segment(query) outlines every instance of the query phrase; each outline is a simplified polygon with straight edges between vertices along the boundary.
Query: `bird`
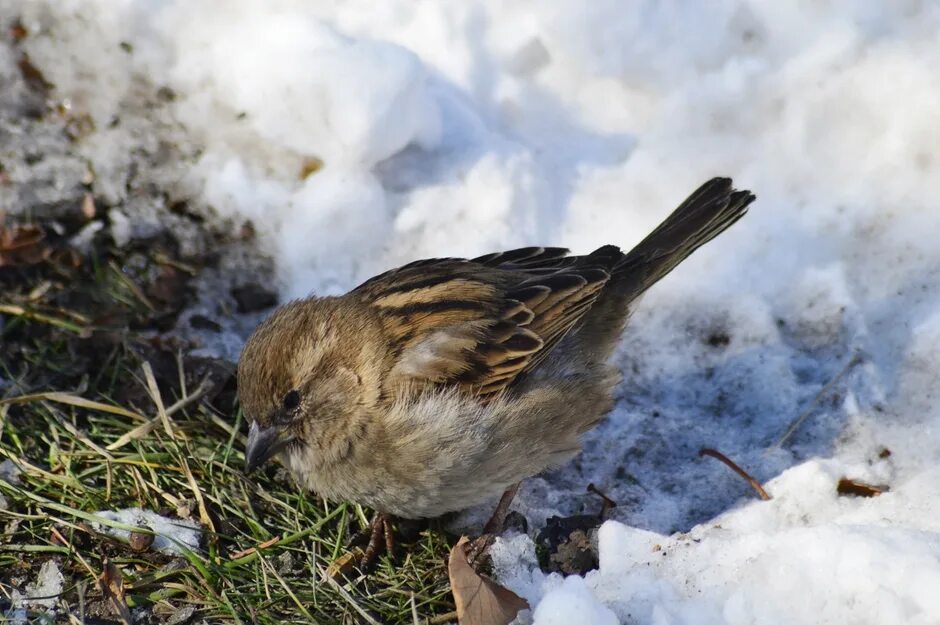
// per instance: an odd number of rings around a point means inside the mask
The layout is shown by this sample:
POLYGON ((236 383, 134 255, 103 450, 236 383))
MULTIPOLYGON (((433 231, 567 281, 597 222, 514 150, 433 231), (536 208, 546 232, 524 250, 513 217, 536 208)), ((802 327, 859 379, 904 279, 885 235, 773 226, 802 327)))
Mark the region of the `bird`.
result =
POLYGON ((245 456, 247 473, 278 456, 301 486, 331 501, 359 503, 375 511, 363 565, 384 548, 394 548, 392 520, 437 517, 503 497, 476 544, 485 549, 503 522, 521 480, 565 463, 580 451, 580 436, 597 424, 613 406, 612 392, 623 376, 609 361, 638 298, 691 254, 743 217, 756 196, 747 190, 735 190, 729 177, 707 180, 629 253, 607 244, 586 255, 573 255, 561 247, 525 247, 469 259, 448 257, 419 260, 379 274, 340 296, 310 297, 284 303, 258 325, 244 345, 236 371, 239 403, 250 424, 245 456))

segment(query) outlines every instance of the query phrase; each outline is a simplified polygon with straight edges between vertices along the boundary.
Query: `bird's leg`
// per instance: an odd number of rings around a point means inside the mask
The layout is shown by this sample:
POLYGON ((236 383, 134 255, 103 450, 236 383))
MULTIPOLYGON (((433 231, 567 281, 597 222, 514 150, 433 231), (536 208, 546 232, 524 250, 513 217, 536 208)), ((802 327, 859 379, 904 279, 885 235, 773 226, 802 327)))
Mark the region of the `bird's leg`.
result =
POLYGON ((396 544, 394 530, 392 525, 390 516, 386 516, 384 523, 384 535, 386 552, 390 558, 394 558, 396 544))
POLYGON ((372 564, 379 554, 382 546, 382 539, 384 535, 384 545, 390 557, 393 555, 395 544, 391 516, 377 511, 370 524, 369 533, 369 540, 362 558, 360 562, 361 567, 365 568, 372 564))
POLYGON ((473 541, 467 550, 468 561, 472 565, 476 565, 477 561, 487 550, 496 536, 503 531, 509 508, 520 486, 518 482, 504 492, 491 517, 484 527, 481 535, 473 541))

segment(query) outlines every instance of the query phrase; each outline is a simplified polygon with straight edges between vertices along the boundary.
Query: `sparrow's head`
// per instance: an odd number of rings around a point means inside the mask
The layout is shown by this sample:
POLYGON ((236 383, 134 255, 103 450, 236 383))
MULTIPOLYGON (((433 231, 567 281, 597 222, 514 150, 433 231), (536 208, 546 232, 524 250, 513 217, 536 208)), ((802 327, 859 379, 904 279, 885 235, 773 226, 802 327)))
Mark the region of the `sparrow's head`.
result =
POLYGON ((374 350, 383 342, 377 337, 374 322, 357 307, 351 306, 340 298, 310 298, 289 303, 281 307, 256 328, 244 347, 238 366, 238 396, 243 411, 250 424, 248 445, 246 452, 246 471, 251 471, 280 452, 309 447, 306 455, 326 460, 344 455, 378 397, 381 380, 374 375, 376 356, 374 350))

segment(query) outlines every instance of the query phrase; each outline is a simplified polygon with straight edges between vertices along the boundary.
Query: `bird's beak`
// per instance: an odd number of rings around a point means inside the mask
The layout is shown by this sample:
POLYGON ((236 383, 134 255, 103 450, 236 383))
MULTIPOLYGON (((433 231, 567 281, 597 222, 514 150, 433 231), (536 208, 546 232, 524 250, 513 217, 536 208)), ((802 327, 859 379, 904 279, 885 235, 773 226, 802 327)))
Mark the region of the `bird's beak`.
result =
POLYGON ((279 452, 291 441, 291 437, 286 427, 275 425, 265 428, 259 427, 256 421, 252 421, 249 431, 246 451, 245 472, 250 473, 279 452))

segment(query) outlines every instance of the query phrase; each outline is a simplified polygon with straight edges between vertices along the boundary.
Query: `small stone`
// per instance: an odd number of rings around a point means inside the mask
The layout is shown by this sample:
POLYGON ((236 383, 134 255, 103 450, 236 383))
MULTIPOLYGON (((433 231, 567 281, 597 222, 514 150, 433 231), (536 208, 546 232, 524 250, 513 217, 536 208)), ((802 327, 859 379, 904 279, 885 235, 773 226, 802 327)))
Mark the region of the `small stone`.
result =
POLYGON ((182 625, 190 620, 193 616, 196 610, 195 604, 187 604, 179 609, 168 618, 165 625, 182 625))
POLYGON ((96 215, 96 206, 93 197, 91 193, 86 192, 84 195, 81 206, 81 211, 84 217, 88 220, 94 219, 96 215))
POLYGON ((256 283, 248 283, 248 284, 232 289, 232 295, 235 299, 239 313, 245 313, 254 312, 270 308, 277 304, 277 294, 256 283))
MULTIPOLYGON (((129 536, 129 545, 131 550, 138 553, 146 551, 152 546, 155 537, 152 532, 144 532, 132 531, 129 536)), ((146 526, 140 526, 145 529, 150 530, 152 529, 146 526)))
POLYGON ((526 517, 518 511, 512 510, 507 514, 504 524, 504 530, 511 530, 523 534, 528 533, 528 523, 526 517))
POLYGON ((195 329, 211 331, 211 332, 218 333, 222 331, 222 326, 218 323, 203 315, 197 314, 189 318, 189 325, 195 329))

